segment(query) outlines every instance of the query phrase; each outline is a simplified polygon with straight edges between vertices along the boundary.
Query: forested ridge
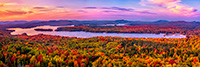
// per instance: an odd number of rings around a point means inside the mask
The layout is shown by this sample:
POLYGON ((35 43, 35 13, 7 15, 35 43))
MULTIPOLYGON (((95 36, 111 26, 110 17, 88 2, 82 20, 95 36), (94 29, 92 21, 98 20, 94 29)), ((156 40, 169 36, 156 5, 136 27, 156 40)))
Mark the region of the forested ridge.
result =
POLYGON ((200 27, 196 26, 197 27, 193 26, 181 26, 165 25, 144 25, 140 26, 83 26, 67 27, 61 27, 56 30, 57 31, 82 31, 91 32, 104 33, 102 32, 111 33, 153 33, 157 34, 162 33, 171 34, 178 33, 189 36, 200 36, 200 27))

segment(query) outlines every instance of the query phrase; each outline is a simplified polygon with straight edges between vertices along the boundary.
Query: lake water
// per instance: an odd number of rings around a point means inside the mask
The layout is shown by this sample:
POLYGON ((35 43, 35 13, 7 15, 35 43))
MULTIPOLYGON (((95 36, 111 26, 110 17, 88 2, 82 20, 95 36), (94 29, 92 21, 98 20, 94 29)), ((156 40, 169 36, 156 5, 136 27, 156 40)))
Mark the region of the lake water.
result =
MULTIPOLYGON (((40 28, 45 29, 51 29, 55 30, 59 27, 64 27, 62 26, 50 26, 46 25, 44 26, 39 26, 31 28, 24 28, 26 29, 20 28, 8 28, 8 30, 16 30, 13 32, 11 32, 11 35, 16 35, 20 34, 27 33, 27 35, 35 35, 42 34, 53 35, 64 36, 71 37, 86 38, 95 37, 102 36, 106 37, 104 36, 119 37, 128 37, 143 38, 184 38, 187 36, 180 34, 172 34, 167 36, 163 36, 166 34, 156 34, 140 33, 94 33, 90 32, 78 31, 73 32, 65 31, 35 31, 34 29, 40 28)), ((72 27, 73 25, 71 26, 64 26, 67 27, 72 27)))

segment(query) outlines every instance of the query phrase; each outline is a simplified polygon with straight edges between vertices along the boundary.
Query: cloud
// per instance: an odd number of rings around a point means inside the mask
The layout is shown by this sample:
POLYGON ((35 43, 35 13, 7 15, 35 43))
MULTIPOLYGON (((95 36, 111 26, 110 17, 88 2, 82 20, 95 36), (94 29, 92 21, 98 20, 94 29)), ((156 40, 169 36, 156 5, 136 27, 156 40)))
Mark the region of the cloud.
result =
POLYGON ((115 7, 101 7, 101 9, 109 9, 111 10, 106 10, 101 12, 112 13, 116 13, 118 11, 112 11, 115 10, 123 11, 134 12, 132 13, 136 12, 134 13, 146 14, 150 14, 155 15, 157 13, 153 13, 148 11, 137 11, 133 9, 129 8, 125 8, 115 7))
POLYGON ((0 3, 0 7, 2 7, 8 5, 18 5, 15 3, 0 3))
POLYGON ((144 6, 149 5, 147 4, 151 4, 159 6, 164 6, 168 4, 173 3, 181 2, 181 0, 141 0, 140 4, 144 6))
POLYGON ((25 12, 27 11, 23 11, 15 10, 17 11, 13 10, 3 10, 5 11, 0 11, 0 17, 4 17, 13 16, 22 15, 30 13, 33 13, 31 11, 25 12))
POLYGON ((110 9, 114 10, 127 11, 131 11, 135 9, 127 8, 115 7, 103 7, 100 9, 110 9))
POLYGON ((97 7, 83 7, 86 9, 97 9, 97 7))
POLYGON ((0 4, 0 7, 3 7, 4 5, 5 4, 0 4))
POLYGON ((6 6, 9 5, 18 5, 15 3, 0 3, 0 7, 6 6))
MULTIPOLYGON (((153 13, 146 10, 147 11, 141 11, 135 10, 131 8, 127 8, 117 7, 84 7, 84 9, 94 9, 98 11, 98 12, 109 13, 116 13, 114 14, 118 13, 119 14, 127 12, 132 13, 143 14, 156 15, 156 13, 153 13)), ((77 12, 83 12, 87 13, 87 12, 81 10, 79 11, 77 12)))
POLYGON ((196 9, 192 7, 187 6, 187 5, 179 3, 182 1, 180 0, 141 0, 140 4, 143 6, 147 6, 152 5, 158 6, 166 9, 174 13, 183 15, 188 16, 194 15, 197 10, 198 9, 196 9))
POLYGON ((77 12, 85 13, 89 13, 87 11, 81 10, 77 10, 77 12))
POLYGON ((56 8, 66 8, 63 6, 56 6, 56 8))
POLYGON ((156 13, 154 13, 147 11, 135 11, 142 14, 149 14, 156 15, 156 13))
POLYGON ((135 9, 127 8, 115 7, 84 7, 84 9, 108 9, 113 10, 126 11, 130 11, 130 12, 134 10, 135 9))
POLYGON ((49 11, 52 10, 46 7, 34 7, 31 9, 41 11, 49 11))
POLYGON ((102 12, 111 13, 115 13, 117 11, 104 11, 102 12))
POLYGON ((44 7, 33 7, 33 9, 47 9, 44 7))

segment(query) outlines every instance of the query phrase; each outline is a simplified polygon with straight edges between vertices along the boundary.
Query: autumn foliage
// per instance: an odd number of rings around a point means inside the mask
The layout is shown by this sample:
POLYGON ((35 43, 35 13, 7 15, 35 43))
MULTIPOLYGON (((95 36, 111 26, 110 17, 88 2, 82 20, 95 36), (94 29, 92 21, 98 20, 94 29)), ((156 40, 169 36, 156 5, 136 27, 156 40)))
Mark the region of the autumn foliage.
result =
POLYGON ((14 66, 37 67, 61 67, 65 66, 74 67, 126 67, 158 67, 156 66, 165 67, 188 67, 194 66, 199 67, 200 63, 200 37, 180 38, 169 39, 165 38, 132 38, 110 37, 101 37, 85 38, 65 37, 57 36, 43 35, 27 36, 19 35, 12 37, 0 37, 0 67, 6 67, 6 66, 10 67, 14 66))

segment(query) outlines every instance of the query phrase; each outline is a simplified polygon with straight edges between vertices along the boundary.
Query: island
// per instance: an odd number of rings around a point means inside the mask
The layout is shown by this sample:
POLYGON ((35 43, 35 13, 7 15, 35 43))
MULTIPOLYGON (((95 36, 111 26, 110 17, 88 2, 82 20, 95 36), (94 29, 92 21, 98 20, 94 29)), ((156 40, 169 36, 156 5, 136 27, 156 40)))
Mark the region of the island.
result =
POLYGON ((56 31, 83 31, 88 32, 101 33, 105 33, 103 32, 108 33, 151 33, 156 34, 165 33, 166 35, 171 34, 175 34, 188 35, 186 36, 193 35, 198 36, 200 35, 199 33, 199 29, 194 28, 190 28, 188 25, 188 27, 184 26, 174 26, 158 25, 146 25, 142 26, 83 26, 67 27, 60 27, 55 30, 56 31))
POLYGON ((38 28, 33 30, 37 31, 53 31, 53 29, 48 29, 47 29, 38 28))

